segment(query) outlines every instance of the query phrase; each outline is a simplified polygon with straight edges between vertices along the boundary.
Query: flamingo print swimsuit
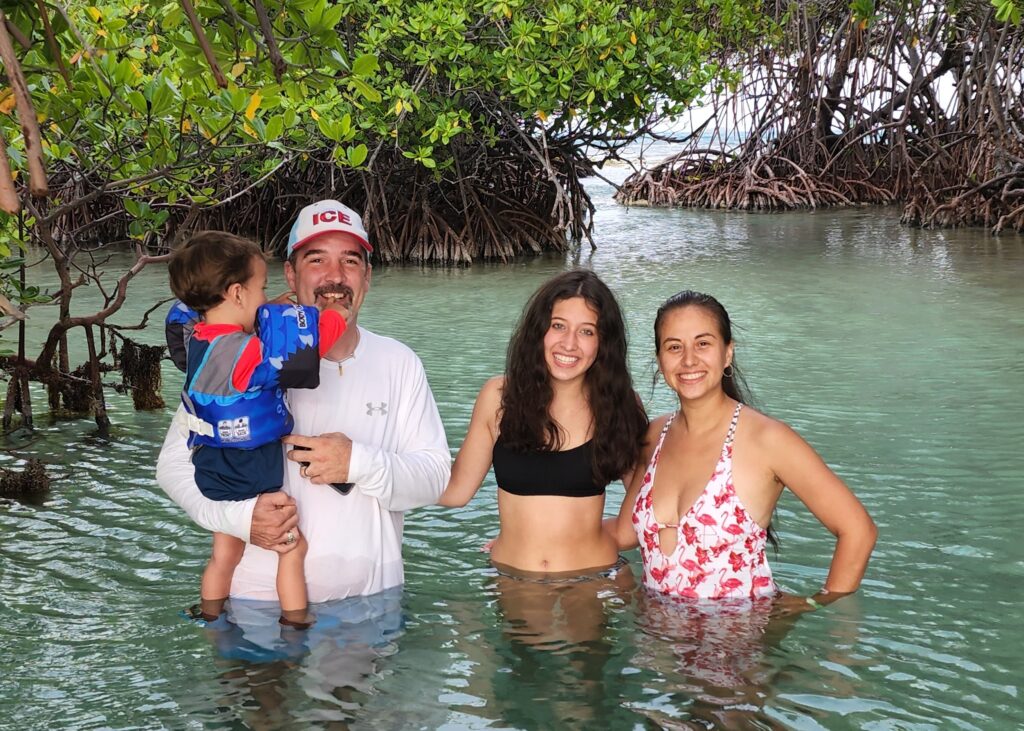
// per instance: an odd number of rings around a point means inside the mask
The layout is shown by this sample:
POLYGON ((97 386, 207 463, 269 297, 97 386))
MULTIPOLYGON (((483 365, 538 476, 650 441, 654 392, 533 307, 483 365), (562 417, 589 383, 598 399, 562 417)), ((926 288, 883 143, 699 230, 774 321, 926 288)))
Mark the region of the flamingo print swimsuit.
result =
POLYGON ((659 523, 654 515, 653 490, 655 475, 663 443, 675 416, 670 417, 662 431, 633 508, 632 520, 638 537, 643 564, 644 586, 663 594, 691 598, 755 598, 773 595, 777 591, 765 554, 767 530, 759 526, 748 514, 738 498, 733 485, 732 464, 733 441, 742 406, 737 404, 721 453, 710 480, 689 511, 680 517, 679 525, 659 523), (676 546, 670 555, 661 550, 660 531, 667 528, 677 530, 676 546))

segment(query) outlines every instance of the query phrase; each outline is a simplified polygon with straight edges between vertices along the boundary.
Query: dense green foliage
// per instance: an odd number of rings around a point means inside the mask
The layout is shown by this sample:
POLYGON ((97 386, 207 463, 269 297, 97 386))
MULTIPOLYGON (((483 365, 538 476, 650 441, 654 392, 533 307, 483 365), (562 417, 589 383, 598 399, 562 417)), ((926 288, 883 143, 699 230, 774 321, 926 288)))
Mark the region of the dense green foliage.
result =
MULTIPOLYGON (((174 212, 212 205, 273 174, 282 164, 313 155, 347 167, 372 167, 376 149, 389 145, 431 170, 453 165, 446 146, 455 136, 468 134, 487 146, 506 133, 510 116, 529 132, 543 123, 552 137, 567 136, 586 142, 620 140, 645 127, 652 117, 679 111, 722 70, 713 60, 716 50, 757 31, 756 3, 589 0, 449 0, 445 2, 292 0, 267 4, 274 40, 285 66, 278 81, 254 5, 236 0, 198 2, 198 16, 227 84, 219 89, 181 4, 120 0, 70 3, 66 18, 56 5, 47 7, 71 84, 62 79, 33 0, 22 0, 7 12, 33 44, 22 60, 40 119, 48 168, 55 179, 54 205, 69 206, 102 188, 121 196, 131 221, 131 236, 161 231, 174 212)), ((0 120, 15 170, 25 167, 16 120, 9 116, 0 120)))

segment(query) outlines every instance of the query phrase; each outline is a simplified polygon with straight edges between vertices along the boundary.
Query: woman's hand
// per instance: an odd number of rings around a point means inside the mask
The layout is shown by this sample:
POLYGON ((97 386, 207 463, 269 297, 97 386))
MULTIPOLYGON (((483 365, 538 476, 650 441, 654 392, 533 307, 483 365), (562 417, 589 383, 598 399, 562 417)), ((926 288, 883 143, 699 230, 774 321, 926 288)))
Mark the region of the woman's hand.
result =
POLYGON ((811 596, 805 596, 781 593, 774 602, 771 612, 772 617, 783 617, 796 616, 808 612, 816 611, 823 608, 839 597, 833 594, 823 594, 819 593, 811 596))
POLYGON ((772 617, 795 616, 821 608, 820 603, 816 606, 807 600, 813 597, 803 597, 798 594, 781 594, 775 598, 775 603, 772 605, 771 612, 772 617))

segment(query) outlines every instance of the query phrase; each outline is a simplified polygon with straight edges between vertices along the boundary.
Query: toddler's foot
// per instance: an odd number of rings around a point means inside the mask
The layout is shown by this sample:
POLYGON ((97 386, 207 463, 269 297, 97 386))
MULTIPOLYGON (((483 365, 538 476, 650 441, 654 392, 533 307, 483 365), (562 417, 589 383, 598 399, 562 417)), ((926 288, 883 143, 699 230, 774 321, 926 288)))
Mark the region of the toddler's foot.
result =
POLYGON ((201 598, 200 604, 192 606, 191 611, 195 617, 195 610, 198 609, 198 618, 205 620, 207 622, 215 622, 223 613, 227 597, 218 599, 211 599, 201 598))
POLYGON ((279 619, 279 624, 284 627, 299 630, 308 630, 315 622, 316 617, 305 608, 300 610, 283 610, 279 619))

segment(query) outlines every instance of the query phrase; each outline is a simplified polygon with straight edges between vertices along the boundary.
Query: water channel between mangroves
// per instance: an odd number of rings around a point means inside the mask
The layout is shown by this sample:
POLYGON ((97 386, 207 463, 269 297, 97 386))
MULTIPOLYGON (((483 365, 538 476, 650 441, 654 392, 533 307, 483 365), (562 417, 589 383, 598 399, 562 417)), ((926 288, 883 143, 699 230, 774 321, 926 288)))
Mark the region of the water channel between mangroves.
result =
MULTIPOLYGON (((0 464, 39 455, 61 474, 43 505, 0 502, 0 727, 13 729, 172 728, 595 728, 1016 729, 1022 711, 1024 544, 1019 540, 1024 398, 1024 240, 976 231, 921 231, 900 227, 896 211, 871 209, 766 215, 619 208, 604 183, 594 182, 597 251, 451 270, 395 267, 377 269, 360 324, 408 343, 423 358, 454 452, 463 437, 478 387, 502 369, 506 340, 527 296, 548 276, 575 263, 595 269, 615 290, 628 314, 635 384, 653 416, 674 408, 665 386, 653 387, 652 320, 659 302, 683 287, 717 294, 739 325, 737 352, 761 408, 796 427, 854 489, 879 524, 880 539, 860 593, 793 622, 768 624, 759 616, 685 616, 611 585, 502 582, 479 548, 497 529, 493 476, 464 510, 425 508, 406 515, 405 592, 347 602, 302 640, 283 642, 270 621, 246 633, 198 628, 177 614, 195 598, 209 540, 153 483, 154 461, 171 412, 134 413, 127 398, 110 393, 113 438, 100 441, 90 420, 52 422, 43 415, 37 439, 21 451, 0 453, 0 464)), ((776 515, 783 550, 773 561, 777 580, 786 591, 809 593, 822 585, 834 540, 794 497, 786 495, 776 515)), ((154 265, 134 281, 118 323, 130 324, 167 291, 165 268, 154 265)), ((181 377, 166 364, 164 395, 174 405, 181 377)), ((48 313, 33 309, 32 338, 41 339, 48 313)), ((76 293, 76 312, 94 311, 95 295, 76 293)), ((623 489, 610 487, 606 512, 617 512, 623 489)), ((163 341, 159 323, 138 336, 148 343, 163 341)), ((270 289, 283 282, 278 265, 270 289)))

